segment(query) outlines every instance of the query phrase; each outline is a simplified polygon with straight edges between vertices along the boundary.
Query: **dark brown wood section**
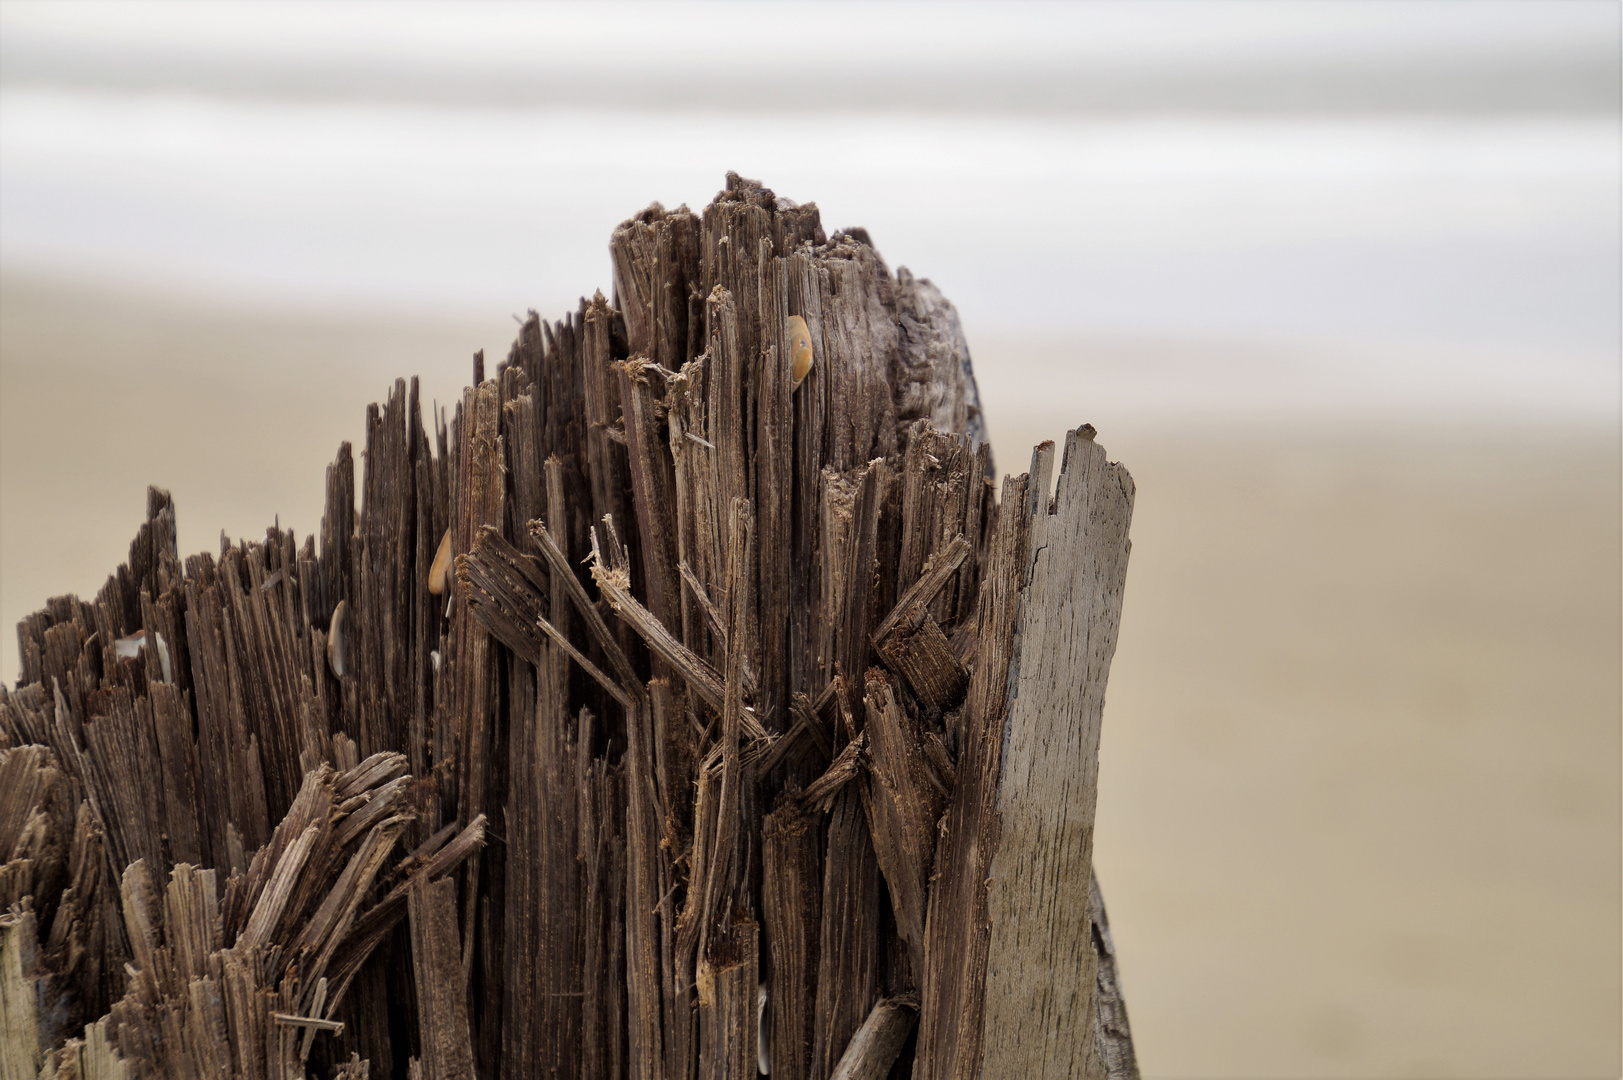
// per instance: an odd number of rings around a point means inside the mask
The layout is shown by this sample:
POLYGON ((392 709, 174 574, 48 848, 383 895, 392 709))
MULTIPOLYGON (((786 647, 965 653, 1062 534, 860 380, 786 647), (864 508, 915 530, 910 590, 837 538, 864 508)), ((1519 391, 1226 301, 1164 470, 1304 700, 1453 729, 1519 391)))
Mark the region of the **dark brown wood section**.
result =
POLYGON ((284 530, 180 560, 170 497, 155 488, 129 558, 92 602, 61 596, 20 624, 21 678, 0 694, 0 1063, 6 1076, 791 1078, 1137 1075, 1113 947, 1090 865, 1099 728, 1127 561, 1133 483, 1082 427, 1068 436, 1056 496, 1048 496, 1053 444, 1038 449, 1032 472, 995 484, 967 348, 954 309, 928 281, 888 269, 862 229, 825 234, 817 211, 734 175, 703 213, 652 206, 613 230, 613 288, 552 323, 532 314, 487 380, 483 355, 455 412, 424 420, 414 381, 368 409, 363 455, 343 445, 328 472, 321 532, 302 541, 284 530))

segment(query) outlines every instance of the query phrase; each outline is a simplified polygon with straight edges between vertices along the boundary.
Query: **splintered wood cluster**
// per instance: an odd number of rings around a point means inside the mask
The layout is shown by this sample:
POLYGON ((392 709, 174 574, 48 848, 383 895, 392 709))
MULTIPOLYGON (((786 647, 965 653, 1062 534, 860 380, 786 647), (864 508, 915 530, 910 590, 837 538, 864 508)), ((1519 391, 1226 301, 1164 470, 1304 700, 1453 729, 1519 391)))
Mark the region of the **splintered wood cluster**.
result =
POLYGON ((1134 486, 1081 426, 1057 448, 1037 447, 1030 472, 995 484, 968 353, 954 310, 928 281, 889 271, 861 229, 825 237, 816 211, 733 175, 703 214, 652 206, 613 232, 614 302, 598 296, 555 324, 531 317, 489 381, 482 360, 452 419, 423 428, 415 381, 369 409, 360 481, 347 443, 330 469, 319 538, 281 531, 179 562, 170 497, 156 489, 129 558, 92 604, 60 597, 19 626, 23 671, 16 690, 0 691, 0 1077, 349 1077, 918 1078, 1137 1075, 1108 930, 1091 863, 1100 716, 1121 606, 1134 486))

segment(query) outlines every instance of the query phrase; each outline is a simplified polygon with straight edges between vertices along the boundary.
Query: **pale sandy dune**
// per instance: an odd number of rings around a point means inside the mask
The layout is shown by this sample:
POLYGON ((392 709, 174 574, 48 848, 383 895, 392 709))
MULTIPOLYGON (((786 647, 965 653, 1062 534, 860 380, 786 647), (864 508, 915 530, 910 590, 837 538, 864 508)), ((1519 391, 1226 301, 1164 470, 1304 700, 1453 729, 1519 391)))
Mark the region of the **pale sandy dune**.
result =
MULTIPOLYGON (((1025 404, 1001 381, 1013 360, 990 344, 983 386, 1001 469, 1021 469, 1032 442, 1060 435, 1060 419, 1095 421, 1103 444, 1132 468, 1139 488, 1125 615, 1106 711, 1097 849, 1144 1071, 1155 1076, 1605 1076, 1619 1070, 1619 456, 1615 429, 1561 425, 1294 424, 1156 420, 1153 409, 1090 415, 1085 398, 1025 404)), ((468 377, 470 350, 505 351, 511 319, 449 323, 250 315, 38 281, 7 280, 0 294, 0 621, 8 626, 57 591, 94 592, 125 553, 152 481, 175 492, 183 552, 217 546, 219 531, 254 537, 277 515, 303 532, 317 527, 324 465, 396 374, 423 373, 426 394, 447 402, 468 377)), ((7 631, 0 668, 16 671, 16 643, 7 631)))
POLYGON ((1108 444, 1133 465, 1139 489, 1126 605, 1103 731, 1097 860, 1121 946, 1128 998, 1147 1073, 1178 1076, 1601 1076, 1619 1069, 1619 553, 1616 442, 1546 431, 1461 434, 1449 442, 1403 432, 1314 440, 1127 437, 1108 444))

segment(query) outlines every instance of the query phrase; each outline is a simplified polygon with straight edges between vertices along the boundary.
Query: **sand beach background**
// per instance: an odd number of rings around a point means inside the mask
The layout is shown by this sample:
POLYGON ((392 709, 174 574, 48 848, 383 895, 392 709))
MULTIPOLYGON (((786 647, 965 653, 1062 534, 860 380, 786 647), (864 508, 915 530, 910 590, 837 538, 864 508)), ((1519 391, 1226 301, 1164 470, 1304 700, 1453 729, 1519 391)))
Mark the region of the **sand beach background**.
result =
MULTIPOLYGON (((1032 445, 1087 420, 1138 481, 1132 568, 1104 724, 1097 856, 1146 1077, 1610 1076, 1620 1069, 1620 685, 1620 502, 1616 5, 1396 4, 959 6, 921 37, 917 7, 779 6, 724 41, 731 48, 802 38, 820 62, 794 81, 733 63, 764 88, 747 109, 672 56, 714 41, 693 28, 730 7, 621 8, 644 27, 640 84, 610 78, 591 50, 617 32, 579 7, 440 9, 384 27, 364 5, 306 5, 303 23, 250 4, 204 20, 185 7, 4 8, 0 20, 0 625, 62 592, 93 593, 126 553, 151 482, 175 493, 183 553, 283 525, 318 527, 324 467, 397 375, 421 375, 425 400, 454 401, 477 347, 502 356, 527 307, 553 318, 607 281, 607 233, 650 199, 703 205, 731 167, 822 207, 826 225, 865 224, 888 259, 936 280, 963 314, 1000 469, 1020 471, 1032 445)), ((0 635, 0 673, 16 672, 16 641, 0 635)))

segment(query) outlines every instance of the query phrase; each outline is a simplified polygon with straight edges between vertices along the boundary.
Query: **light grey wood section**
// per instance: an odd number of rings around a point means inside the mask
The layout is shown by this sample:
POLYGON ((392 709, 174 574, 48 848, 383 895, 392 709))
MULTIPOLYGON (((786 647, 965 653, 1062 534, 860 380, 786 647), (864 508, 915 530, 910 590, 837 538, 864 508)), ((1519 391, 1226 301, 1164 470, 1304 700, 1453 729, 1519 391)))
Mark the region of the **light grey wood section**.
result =
POLYGON ((1012 657, 998 804, 1002 838, 992 862, 987 904, 990 931, 983 1016, 982 1077, 1106 1077, 1095 1049, 1096 965, 1089 901, 1101 717, 1109 668, 1116 647, 1127 564, 1134 485, 1125 468, 1108 460, 1089 425, 1068 433, 1056 495, 1046 498, 1053 449, 1045 445, 1034 457, 1030 500, 1034 507, 1017 641, 1012 657))

